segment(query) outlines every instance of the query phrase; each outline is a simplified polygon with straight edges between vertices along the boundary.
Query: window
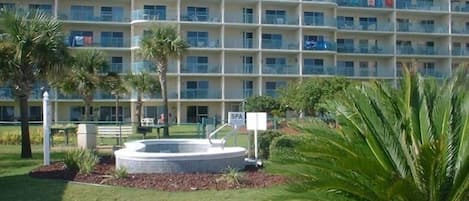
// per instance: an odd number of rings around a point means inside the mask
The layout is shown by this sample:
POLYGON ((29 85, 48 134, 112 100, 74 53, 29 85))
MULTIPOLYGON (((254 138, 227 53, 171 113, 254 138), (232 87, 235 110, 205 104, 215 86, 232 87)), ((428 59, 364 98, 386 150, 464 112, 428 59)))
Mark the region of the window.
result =
POLYGON ((243 23, 253 23, 254 19, 253 21, 254 18, 253 13, 253 9, 251 8, 243 8, 243 23))
POLYGON ((12 11, 15 10, 15 3, 0 3, 0 10, 12 11))
POLYGON ((425 76, 436 76, 437 74, 436 75, 435 63, 431 62, 424 62, 423 64, 423 68, 420 73, 424 75, 425 76))
POLYGON ((303 74, 325 74, 324 67, 324 60, 322 59, 314 59, 306 58, 308 59, 304 59, 303 64, 304 62, 303 69, 303 74))
POLYGON ((434 20, 423 20, 420 22, 420 26, 421 25, 424 32, 431 33, 435 31, 434 28, 434 20))
POLYGON ((101 20, 104 21, 123 21, 123 7, 101 7, 101 20))
POLYGON ((249 97, 253 95, 253 81, 251 80, 243 80, 243 98, 245 98, 249 97))
POLYGON ((262 48, 271 49, 281 49, 282 47, 282 35, 280 34, 262 34, 262 48))
MULTIPOLYGON (((114 106, 101 106, 99 109, 99 120, 102 121, 116 121, 116 107, 114 106)), ((118 109, 118 121, 123 121, 124 119, 124 117, 128 117, 130 113, 130 108, 127 107, 125 108, 121 106, 119 106, 118 109)))
POLYGON ((12 106, 0 106, 0 121, 14 121, 15 115, 14 107, 12 106))
POLYGON ((354 76, 354 62, 352 61, 337 61, 337 74, 341 76, 354 76))
POLYGON ((208 57, 206 56, 188 56, 186 59, 186 69, 185 67, 182 71, 185 73, 207 73, 209 72, 208 63, 208 57))
POLYGON ((187 81, 186 84, 186 92, 187 93, 183 94, 183 98, 187 98, 191 99, 196 98, 208 98, 208 95, 209 81, 203 80, 199 81, 187 81))
POLYGON ((263 69, 263 73, 268 74, 282 74, 286 72, 288 67, 286 64, 286 58, 280 57, 278 58, 266 58, 265 61, 265 66, 263 69))
POLYGON ((209 112, 208 106, 188 106, 186 116, 188 124, 189 123, 199 123, 201 122, 203 118, 208 118, 208 110, 209 112))
POLYGON ((123 32, 101 32, 101 46, 104 47, 123 47, 123 32))
POLYGON ((187 7, 187 13, 188 21, 208 21, 209 17, 209 9, 206 7, 187 7))
POLYGON ((410 31, 410 26, 411 24, 409 19, 405 19, 399 18, 397 20, 398 25, 397 28, 398 31, 406 32, 410 31))
POLYGON ((366 77, 370 76, 369 75, 369 65, 368 67, 369 63, 366 61, 360 61, 359 64, 359 76, 366 77))
POLYGON ((414 51, 412 46, 412 42, 410 41, 406 41, 398 40, 397 42, 396 40, 397 50, 398 54, 413 54, 414 51))
POLYGON ((94 7, 92 6, 86 6, 76 5, 72 5, 71 8, 71 20, 94 20, 94 7))
POLYGON ((52 15, 52 5, 48 4, 29 4, 29 8, 31 11, 42 12, 45 14, 50 15, 52 15))
POLYGON ((338 52, 347 53, 353 53, 354 51, 354 43, 353 39, 337 39, 337 50, 338 52))
POLYGON ((286 82, 282 81, 268 81, 266 82, 265 83, 265 95, 271 96, 273 97, 277 97, 277 89, 279 89, 286 86, 286 82))
POLYGON ((244 56, 242 57, 243 69, 243 73, 253 73, 253 57, 251 56, 244 56))
POLYGON ((159 119, 161 113, 163 113, 163 106, 144 106, 143 109, 143 117, 146 118, 150 118, 159 119))
POLYGON ((109 72, 119 73, 123 73, 123 57, 111 57, 110 67, 109 72))
POLYGON ((187 39, 190 46, 195 47, 208 47, 208 41, 209 35, 208 37, 208 32, 202 32, 192 31, 188 31, 187 34, 187 39))
POLYGON ((320 45, 325 43, 323 43, 324 39, 324 36, 318 35, 304 35, 304 49, 307 50, 316 50, 323 49, 324 47, 324 45, 320 45))
POLYGON ((162 5, 144 5, 144 19, 147 20, 166 20, 166 6, 162 5))
MULTIPOLYGON (((85 114, 85 108, 82 106, 73 106, 71 107, 70 108, 70 121, 79 121, 83 120, 83 118, 85 114)), ((93 115, 93 107, 90 107, 89 113, 90 117, 93 115)))
POLYGON ((338 28, 343 29, 353 29, 354 27, 354 19, 353 17, 339 16, 337 18, 337 24, 338 28))
POLYGON ((89 31, 71 31, 71 33, 69 39, 70 46, 75 47, 88 46, 92 46, 93 44, 93 32, 89 31))
POLYGON ((303 24, 305 25, 316 26, 324 26, 324 13, 322 12, 304 12, 304 20, 303 24))
POLYGON ((42 107, 40 106, 30 106, 29 109, 29 120, 32 121, 41 121, 42 119, 42 107))
POLYGON ((361 17, 359 18, 360 28, 363 30, 377 30, 377 18, 375 17, 361 17))
POLYGON ((282 10, 266 10, 265 13, 265 22, 268 24, 286 24, 286 11, 282 10))

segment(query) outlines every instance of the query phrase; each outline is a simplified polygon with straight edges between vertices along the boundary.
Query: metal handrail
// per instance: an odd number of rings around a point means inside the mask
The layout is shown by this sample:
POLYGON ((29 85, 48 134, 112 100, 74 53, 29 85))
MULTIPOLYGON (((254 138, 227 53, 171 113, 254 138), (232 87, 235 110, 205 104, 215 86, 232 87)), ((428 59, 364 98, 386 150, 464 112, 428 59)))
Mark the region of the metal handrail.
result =
POLYGON ((212 136, 214 136, 216 134, 225 127, 229 125, 230 124, 226 123, 224 124, 215 130, 211 132, 208 136, 209 143, 212 144, 213 144, 212 139, 211 140, 212 136))

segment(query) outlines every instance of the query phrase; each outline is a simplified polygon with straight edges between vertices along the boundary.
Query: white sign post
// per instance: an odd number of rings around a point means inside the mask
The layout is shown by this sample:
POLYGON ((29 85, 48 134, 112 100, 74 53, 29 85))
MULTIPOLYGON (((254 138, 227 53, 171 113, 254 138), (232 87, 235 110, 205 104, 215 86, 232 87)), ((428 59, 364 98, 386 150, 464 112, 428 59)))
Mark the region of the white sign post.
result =
POLYGON ((258 159, 258 134, 258 130, 267 130, 267 113, 263 112, 250 112, 246 113, 246 124, 247 130, 254 130, 254 137, 255 155, 255 159, 258 159))
POLYGON ((49 95, 47 91, 45 91, 43 95, 43 139, 44 137, 43 144, 44 164, 45 165, 49 165, 50 163, 50 135, 51 129, 50 131, 51 125, 51 108, 49 100, 49 95))

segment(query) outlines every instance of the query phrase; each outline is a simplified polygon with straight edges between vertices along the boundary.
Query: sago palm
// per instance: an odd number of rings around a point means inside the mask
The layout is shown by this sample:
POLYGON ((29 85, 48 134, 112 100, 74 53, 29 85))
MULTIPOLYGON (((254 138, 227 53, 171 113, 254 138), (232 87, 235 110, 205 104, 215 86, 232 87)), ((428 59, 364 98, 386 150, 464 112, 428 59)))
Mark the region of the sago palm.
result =
POLYGON ((64 43, 64 36, 61 30, 61 24, 55 19, 51 18, 47 15, 40 12, 33 13, 12 13, 0 11, 0 25, 5 33, 0 38, 0 56, 1 62, 0 75, 2 80, 7 82, 14 92, 14 96, 19 103, 20 109, 21 132, 22 144, 21 158, 32 158, 29 133, 29 127, 28 98, 30 97, 34 84, 38 81, 51 81, 56 75, 60 75, 67 58, 67 49, 64 43))
POLYGON ((188 48, 188 44, 182 39, 177 31, 176 27, 160 25, 153 29, 147 34, 143 38, 141 42, 141 53, 143 57, 150 60, 156 64, 158 74, 161 87, 161 93, 163 101, 163 112, 165 121, 164 122, 165 126, 164 129, 164 136, 169 136, 168 119, 168 108, 167 85, 167 78, 168 62, 170 58, 175 59, 183 54, 182 53, 188 48))
POLYGON ((298 155, 279 156, 276 160, 283 164, 293 164, 288 166, 293 174, 305 180, 293 190, 297 192, 289 196, 303 199, 314 200, 421 201, 468 201, 469 179, 469 103, 468 82, 464 72, 444 81, 423 79, 419 74, 406 72, 400 83, 400 88, 396 89, 377 81, 365 84, 346 91, 346 100, 338 101, 336 114, 341 128, 334 129, 314 123, 302 128, 309 134, 309 139, 296 148, 298 155))
POLYGON ((142 107, 143 103, 142 98, 144 94, 155 94, 156 92, 160 92, 161 89, 159 81, 153 76, 146 72, 139 72, 141 73, 129 74, 125 77, 125 80, 128 86, 133 89, 137 92, 136 113, 137 120, 138 122, 138 126, 141 127, 142 107))
POLYGON ((108 67, 108 62, 103 52, 96 50, 86 50, 84 51, 79 51, 74 57, 72 64, 68 70, 67 75, 63 78, 59 84, 59 89, 63 92, 67 94, 72 94, 76 93, 83 99, 84 103, 85 114, 83 120, 88 122, 90 111, 91 105, 94 99, 94 95, 99 87, 102 86, 104 76, 99 72, 105 71, 108 67))

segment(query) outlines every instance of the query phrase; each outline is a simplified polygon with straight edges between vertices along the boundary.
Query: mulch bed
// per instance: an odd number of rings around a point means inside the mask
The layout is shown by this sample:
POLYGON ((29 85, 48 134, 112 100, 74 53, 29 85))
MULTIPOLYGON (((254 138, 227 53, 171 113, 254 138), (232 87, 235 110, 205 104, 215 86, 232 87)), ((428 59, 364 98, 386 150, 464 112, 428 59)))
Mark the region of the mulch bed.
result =
POLYGON ((127 178, 116 179, 110 178, 111 172, 115 169, 114 159, 110 157, 103 157, 96 166, 93 173, 86 175, 75 172, 68 171, 63 162, 55 162, 50 165, 38 167, 30 172, 29 175, 36 178, 59 179, 88 183, 130 187, 145 189, 154 189, 168 191, 179 191, 210 190, 220 190, 246 188, 261 188, 286 183, 287 179, 283 176, 267 174, 260 169, 254 168, 249 168, 241 172, 243 173, 240 184, 231 183, 221 179, 222 174, 196 173, 172 174, 168 173, 148 174, 129 174, 127 178))

